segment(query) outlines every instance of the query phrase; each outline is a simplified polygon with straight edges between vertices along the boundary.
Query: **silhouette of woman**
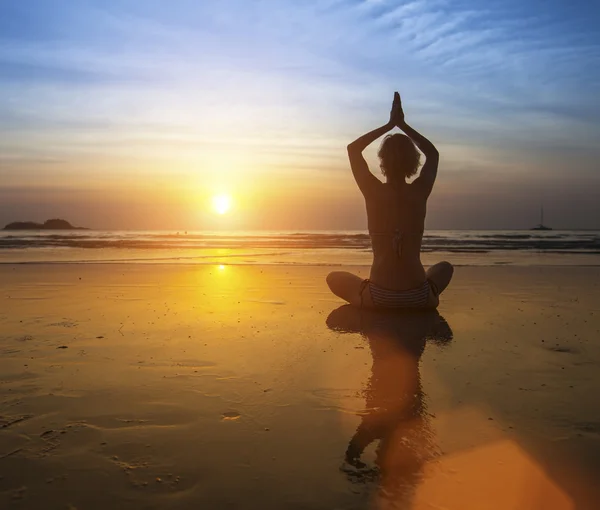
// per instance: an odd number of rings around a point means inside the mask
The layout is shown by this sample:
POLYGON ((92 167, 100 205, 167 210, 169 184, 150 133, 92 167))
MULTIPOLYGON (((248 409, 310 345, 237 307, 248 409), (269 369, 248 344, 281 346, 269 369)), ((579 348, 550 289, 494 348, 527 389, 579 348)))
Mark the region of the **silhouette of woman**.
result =
POLYGON ((406 123, 399 94, 395 92, 389 122, 362 136, 348 145, 348 154, 353 175, 365 199, 368 221, 368 227, 374 256, 369 279, 365 280, 351 273, 338 271, 330 273, 327 278, 327 283, 334 294, 353 305, 370 308, 436 308, 439 303, 439 295, 447 286, 452 278, 453 266, 447 262, 440 262, 425 271, 420 260, 420 253, 425 221, 427 200, 431 192, 436 178, 439 158, 438 152, 432 143, 406 123), (370 172, 362 153, 367 146, 396 126, 406 134, 397 133, 386 136, 379 149, 380 166, 386 182, 382 182, 370 172), (418 177, 411 184, 406 181, 417 173, 420 161, 420 155, 417 146, 427 158, 418 177))
POLYGON ((444 319, 434 310, 394 313, 364 310, 358 313, 351 305, 345 305, 331 312, 327 320, 328 327, 339 332, 361 334, 368 340, 373 360, 370 378, 364 389, 365 412, 361 414, 361 421, 345 452, 346 472, 353 481, 378 478, 382 494, 398 503, 410 501, 419 482, 423 464, 437 453, 430 425, 419 374, 419 362, 428 339, 442 345, 452 340, 452 331, 444 319), (376 450, 375 467, 370 468, 360 459, 367 446, 378 440, 379 444, 376 450))

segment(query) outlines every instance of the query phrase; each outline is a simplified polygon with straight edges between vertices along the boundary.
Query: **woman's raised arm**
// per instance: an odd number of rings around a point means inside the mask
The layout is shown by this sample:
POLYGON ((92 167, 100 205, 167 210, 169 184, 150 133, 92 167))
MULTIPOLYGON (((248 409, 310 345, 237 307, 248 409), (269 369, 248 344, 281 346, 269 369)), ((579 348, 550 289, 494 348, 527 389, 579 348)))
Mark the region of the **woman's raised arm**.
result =
POLYGON ((347 146, 348 154, 352 171, 358 186, 364 194, 369 192, 372 188, 381 184, 381 181, 371 173, 365 160, 362 154, 363 150, 370 144, 395 127, 400 121, 401 106, 398 95, 398 102, 395 96, 390 115, 390 119, 386 124, 367 133, 358 138, 347 146))
POLYGON ((421 170, 418 178, 413 182, 413 186, 415 186, 419 189, 428 197, 431 192, 436 179, 439 160, 439 153, 433 143, 420 133, 406 123, 402 109, 399 95, 396 91, 395 95, 394 104, 397 101, 400 106, 400 112, 397 126, 410 138, 426 157, 426 161, 421 170))

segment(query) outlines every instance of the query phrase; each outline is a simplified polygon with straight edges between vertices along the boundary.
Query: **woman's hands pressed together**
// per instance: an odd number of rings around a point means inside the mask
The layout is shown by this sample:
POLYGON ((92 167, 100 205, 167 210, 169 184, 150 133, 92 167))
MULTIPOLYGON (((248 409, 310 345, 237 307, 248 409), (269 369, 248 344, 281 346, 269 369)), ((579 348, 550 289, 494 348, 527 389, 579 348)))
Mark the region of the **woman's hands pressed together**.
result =
POLYGON ((402 108, 401 99, 399 93, 395 92, 392 106, 390 114, 389 126, 392 127, 399 126, 404 123, 404 113, 402 108))

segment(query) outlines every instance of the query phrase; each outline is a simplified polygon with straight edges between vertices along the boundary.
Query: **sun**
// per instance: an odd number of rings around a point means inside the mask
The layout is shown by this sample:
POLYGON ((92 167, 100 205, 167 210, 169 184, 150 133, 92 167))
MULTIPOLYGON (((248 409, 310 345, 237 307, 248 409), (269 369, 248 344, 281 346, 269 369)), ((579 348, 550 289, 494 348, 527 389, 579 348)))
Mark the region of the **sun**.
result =
POLYGON ((231 196, 223 194, 221 195, 217 195, 213 197, 212 202, 213 209, 219 214, 224 214, 228 212, 231 207, 231 196))

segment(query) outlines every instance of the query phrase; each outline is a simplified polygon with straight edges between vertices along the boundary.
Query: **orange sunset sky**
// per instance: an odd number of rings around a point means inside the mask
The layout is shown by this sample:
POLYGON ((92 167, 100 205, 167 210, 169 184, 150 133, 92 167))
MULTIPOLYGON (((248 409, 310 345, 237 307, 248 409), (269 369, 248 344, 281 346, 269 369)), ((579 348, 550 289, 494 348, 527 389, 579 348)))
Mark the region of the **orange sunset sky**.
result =
MULTIPOLYGON (((540 204, 544 205, 547 223, 556 228, 600 228, 599 119, 600 43, 589 4, 581 1, 576 9, 534 1, 525 4, 508 1, 494 7, 471 1, 307 1, 137 2, 125 1, 54 2, 36 1, 0 4, 0 223, 63 217, 78 225, 109 229, 359 229, 365 227, 364 205, 348 168, 345 147, 352 139, 386 121, 394 89, 401 91, 408 121, 432 139, 442 153, 438 181, 429 205, 427 228, 526 228, 538 223, 540 204), (210 202, 217 194, 231 195, 232 207, 225 215, 216 214, 210 202)), ((367 155, 372 170, 379 175, 374 146, 367 155)))

